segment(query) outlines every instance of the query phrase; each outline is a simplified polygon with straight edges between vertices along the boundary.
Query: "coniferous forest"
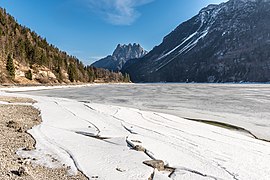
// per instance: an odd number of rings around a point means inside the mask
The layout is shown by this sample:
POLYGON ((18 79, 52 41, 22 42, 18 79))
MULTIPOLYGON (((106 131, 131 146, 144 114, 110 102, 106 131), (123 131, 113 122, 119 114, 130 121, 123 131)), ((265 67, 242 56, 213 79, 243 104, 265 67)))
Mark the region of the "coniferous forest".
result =
POLYGON ((0 83, 2 84, 6 83, 25 84, 35 84, 39 83, 44 84, 48 83, 52 84, 61 83, 71 83, 102 82, 129 82, 129 76, 103 69, 84 65, 80 60, 73 56, 69 55, 65 52, 62 51, 53 45, 47 42, 46 38, 41 37, 36 33, 28 28, 21 25, 10 15, 6 11, 5 9, 0 8, 0 83))

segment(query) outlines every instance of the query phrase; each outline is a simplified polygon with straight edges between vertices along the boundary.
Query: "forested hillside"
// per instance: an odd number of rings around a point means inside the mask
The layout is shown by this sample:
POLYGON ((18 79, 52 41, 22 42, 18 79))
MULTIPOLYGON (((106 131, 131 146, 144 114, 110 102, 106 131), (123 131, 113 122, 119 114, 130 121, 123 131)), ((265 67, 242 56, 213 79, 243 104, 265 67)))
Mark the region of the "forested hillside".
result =
POLYGON ((25 84, 50 83, 55 84, 53 83, 90 82, 121 82, 125 81, 128 82, 129 80, 127 75, 124 76, 120 73, 114 73, 107 70, 86 66, 80 61, 76 57, 68 55, 67 53, 60 50, 56 47, 48 43, 45 38, 42 38, 33 31, 17 23, 15 19, 4 10, 5 9, 0 8, 0 84, 8 83, 25 84))

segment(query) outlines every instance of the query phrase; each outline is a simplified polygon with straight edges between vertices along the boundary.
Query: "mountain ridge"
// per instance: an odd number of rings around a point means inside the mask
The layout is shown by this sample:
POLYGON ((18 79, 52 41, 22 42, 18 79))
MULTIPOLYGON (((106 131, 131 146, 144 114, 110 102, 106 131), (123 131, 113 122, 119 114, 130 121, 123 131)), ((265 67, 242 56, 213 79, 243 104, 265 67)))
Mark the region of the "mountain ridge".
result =
POLYGON ((270 54, 268 53, 270 49, 270 27, 268 22, 270 17, 270 1, 256 0, 232 0, 218 5, 210 5, 202 9, 197 15, 182 23, 164 38, 162 43, 154 48, 144 57, 130 63, 123 67, 123 72, 129 73, 135 82, 184 82, 188 81, 195 82, 239 82, 243 81, 250 82, 266 82, 270 81, 270 54))

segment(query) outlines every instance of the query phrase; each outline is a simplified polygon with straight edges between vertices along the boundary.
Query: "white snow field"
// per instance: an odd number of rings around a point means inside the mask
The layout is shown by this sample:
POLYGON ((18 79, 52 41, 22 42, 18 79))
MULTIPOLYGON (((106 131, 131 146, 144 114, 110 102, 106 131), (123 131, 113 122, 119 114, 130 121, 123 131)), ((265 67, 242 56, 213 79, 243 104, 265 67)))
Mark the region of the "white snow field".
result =
MULTIPOLYGON (((27 151, 19 150, 18 155, 35 157, 38 162, 50 167, 57 167, 60 163, 70 167, 70 173, 74 173, 78 169, 91 179, 124 180, 147 180, 153 174, 155 180, 170 179, 176 180, 183 179, 219 179, 270 180, 270 143, 265 141, 255 139, 250 134, 246 133, 198 122, 191 121, 172 115, 161 113, 140 110, 132 108, 86 102, 79 102, 74 100, 50 97, 40 97, 36 96, 16 95, 19 96, 30 97, 38 101, 35 105, 41 112, 43 122, 29 131, 37 141, 37 149, 31 152, 27 151), (144 164, 143 161, 152 159, 163 160, 168 167, 175 168, 174 173, 158 171, 144 164), (130 146, 140 145, 145 148, 145 152, 137 151, 130 146)), ((11 95, 2 92, 0 95, 11 95)))

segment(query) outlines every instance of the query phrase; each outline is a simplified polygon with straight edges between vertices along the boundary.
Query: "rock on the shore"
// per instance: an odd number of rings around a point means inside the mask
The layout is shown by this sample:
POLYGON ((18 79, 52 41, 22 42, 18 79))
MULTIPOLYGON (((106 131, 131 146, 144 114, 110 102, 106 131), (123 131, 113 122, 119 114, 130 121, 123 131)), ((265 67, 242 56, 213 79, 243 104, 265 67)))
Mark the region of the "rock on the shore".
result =
POLYGON ((164 163, 162 160, 147 160, 149 161, 144 161, 143 163, 156 169, 160 171, 161 171, 165 170, 164 163))

